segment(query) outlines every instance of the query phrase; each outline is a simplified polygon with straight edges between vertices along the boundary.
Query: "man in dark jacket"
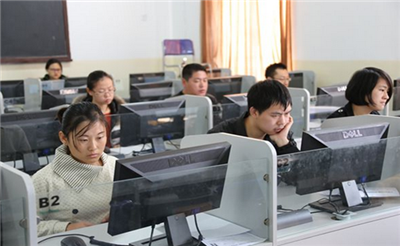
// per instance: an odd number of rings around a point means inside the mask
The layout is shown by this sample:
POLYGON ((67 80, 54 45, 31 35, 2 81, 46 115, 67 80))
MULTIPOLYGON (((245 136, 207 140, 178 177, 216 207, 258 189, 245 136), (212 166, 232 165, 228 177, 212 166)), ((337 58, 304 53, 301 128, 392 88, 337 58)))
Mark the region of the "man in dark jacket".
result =
POLYGON ((183 67, 182 74, 182 78, 183 90, 173 96, 188 95, 205 96, 209 97, 213 105, 218 104, 217 99, 212 95, 207 93, 208 87, 208 80, 206 70, 201 64, 191 63, 183 67))
POLYGON ((247 93, 248 106, 248 111, 239 117, 222 122, 211 129, 208 133, 224 132, 268 141, 272 143, 276 150, 278 155, 291 153, 299 151, 293 138, 290 129, 293 123, 293 119, 290 115, 292 107, 291 97, 286 87, 279 82, 274 80, 268 80, 254 84, 247 93))

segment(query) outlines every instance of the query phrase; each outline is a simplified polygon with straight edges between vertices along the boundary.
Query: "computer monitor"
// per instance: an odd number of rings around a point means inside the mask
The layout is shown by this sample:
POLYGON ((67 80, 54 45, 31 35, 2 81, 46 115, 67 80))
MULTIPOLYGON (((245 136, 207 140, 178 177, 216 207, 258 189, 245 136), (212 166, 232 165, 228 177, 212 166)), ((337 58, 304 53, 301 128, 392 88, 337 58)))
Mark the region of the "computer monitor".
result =
MULTIPOLYGON (((108 230, 109 235, 115 235, 164 222, 167 235, 152 242, 156 245, 170 245, 166 241, 184 240, 184 242, 193 240, 187 226, 186 216, 218 208, 220 207, 223 191, 231 145, 225 141, 220 143, 211 144, 176 150, 151 155, 129 158, 117 161, 115 170, 114 181, 113 189, 108 230), (163 240, 164 244, 156 244, 163 240), (177 232, 179 233, 178 238, 175 237, 177 232), (172 218, 175 223, 170 223, 172 218), (139 179, 136 177, 144 177, 139 179)), ((144 243, 134 245, 148 245, 144 243)), ((177 245, 190 245, 188 244, 173 244, 177 245)))
MULTIPOLYGON (((221 121, 224 121, 233 118, 238 117, 248 110, 247 94, 245 93, 239 93, 241 94, 236 94, 224 95, 224 97, 221 103, 222 110, 222 114, 221 121)), ((220 122, 215 122, 215 116, 214 118, 214 125, 215 125, 220 122)))
MULTIPOLYGON (((376 124, 371 124, 348 127, 330 128, 320 130, 304 132, 302 137, 301 150, 311 152, 302 153, 298 156, 298 160, 293 163, 294 167, 291 171, 297 173, 296 188, 296 193, 301 195, 326 190, 331 190, 339 187, 340 191, 342 187, 341 183, 345 181, 353 180, 357 183, 365 183, 380 180, 382 172, 386 147, 386 141, 389 125, 388 123, 378 123, 376 124)), ((309 205, 320 209, 330 211, 335 211, 331 204, 322 204, 316 202, 309 205)), ((347 204, 340 204, 344 201, 340 201, 336 207, 342 207, 347 204)), ((360 206, 355 208, 345 208, 351 210, 361 210, 360 206)))
POLYGON ((71 88, 66 88, 58 90, 43 91, 42 102, 42 106, 41 104, 42 109, 49 109, 60 105, 67 104, 71 104, 74 98, 81 95, 85 95, 86 93, 86 88, 85 88, 69 87, 71 88))
POLYGON ((86 87, 87 83, 87 77, 69 77, 65 79, 65 87, 86 87))
POLYGON ((310 94, 311 95, 315 95, 315 74, 313 71, 303 70, 305 71, 299 70, 290 72, 289 73, 291 80, 289 84, 289 87, 298 88, 303 88, 307 90, 310 94))
POLYGON ((61 79, 63 80, 49 80, 41 81, 43 91, 44 90, 58 90, 63 89, 65 84, 65 80, 61 79))
POLYGON ((130 102, 142 102, 147 101, 162 100, 168 98, 172 96, 173 82, 171 81, 159 81, 161 82, 143 83, 131 84, 130 87, 130 102))
POLYGON ((165 78, 165 73, 163 72, 158 72, 156 73, 144 73, 130 74, 129 76, 130 80, 130 84, 144 83, 155 82, 163 81, 167 78, 165 78))
POLYGON ((395 116, 399 116, 400 114, 400 78, 393 80, 394 84, 394 88, 393 95, 391 101, 392 99, 392 106, 391 110, 390 115, 395 116))
POLYGON ((156 101, 136 103, 122 104, 120 108, 120 119, 121 123, 120 136, 120 142, 121 146, 128 146, 148 143, 152 143, 154 152, 160 152, 165 151, 164 140, 178 139, 183 138, 185 126, 185 100, 163 100, 161 101, 156 101))
POLYGON ((340 84, 336 85, 323 87, 318 87, 317 90, 317 97, 316 106, 336 106, 341 107, 345 106, 348 102, 348 101, 345 96, 345 92, 347 87, 347 84, 340 84))
POLYGON ((58 135, 61 128, 61 124, 56 118, 58 110, 44 110, 42 111, 37 111, 18 113, 13 113, 2 115, 0 119, 1 131, 1 161, 5 162, 10 161, 23 160, 24 169, 27 173, 31 174, 40 168, 38 157, 51 155, 55 153, 55 149, 61 145, 58 135))
POLYGON ((218 102, 222 102, 224 95, 241 93, 242 85, 242 77, 238 76, 240 77, 231 77, 209 78, 208 81, 208 89, 207 93, 212 95, 216 98, 218 102))
POLYGON ((4 81, 0 81, 0 91, 1 91, 3 95, 4 105, 6 107, 9 105, 23 104, 25 103, 24 94, 24 80, 12 80, 6 81, 2 80, 4 81))
POLYGON ((218 77, 222 77, 231 76, 231 69, 227 68, 212 68, 210 71, 210 69, 207 65, 206 68, 206 72, 209 78, 218 77))

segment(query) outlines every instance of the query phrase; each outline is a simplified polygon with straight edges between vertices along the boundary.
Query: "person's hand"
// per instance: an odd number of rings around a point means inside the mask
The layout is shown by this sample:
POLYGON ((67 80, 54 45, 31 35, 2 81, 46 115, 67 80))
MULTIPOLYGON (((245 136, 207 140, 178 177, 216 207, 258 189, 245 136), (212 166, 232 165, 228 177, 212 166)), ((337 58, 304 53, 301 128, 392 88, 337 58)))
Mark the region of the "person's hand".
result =
POLYGON ((93 224, 86 221, 81 221, 83 222, 73 223, 69 224, 66 229, 66 231, 77 229, 85 227, 92 226, 93 224))
POLYGON ((102 219, 101 223, 105 223, 109 221, 109 214, 108 214, 102 219))
POLYGON ((290 115, 289 117, 289 121, 288 122, 281 131, 275 134, 269 136, 271 140, 275 142, 278 147, 281 147, 286 145, 290 142, 289 141, 287 138, 288 132, 289 134, 290 129, 293 124, 293 119, 290 115))

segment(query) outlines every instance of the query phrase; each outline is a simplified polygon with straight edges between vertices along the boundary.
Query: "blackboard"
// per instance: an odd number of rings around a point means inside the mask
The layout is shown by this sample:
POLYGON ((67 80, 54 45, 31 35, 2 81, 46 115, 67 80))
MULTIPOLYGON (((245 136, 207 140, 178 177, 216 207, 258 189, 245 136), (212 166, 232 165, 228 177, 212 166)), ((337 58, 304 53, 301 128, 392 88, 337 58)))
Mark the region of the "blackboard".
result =
POLYGON ((0 0, 1 16, 1 44, 0 55, 1 63, 16 63, 39 62, 45 62, 50 58, 56 58, 62 61, 71 61, 69 41, 67 9, 65 0, 39 1, 8 1, 0 0))

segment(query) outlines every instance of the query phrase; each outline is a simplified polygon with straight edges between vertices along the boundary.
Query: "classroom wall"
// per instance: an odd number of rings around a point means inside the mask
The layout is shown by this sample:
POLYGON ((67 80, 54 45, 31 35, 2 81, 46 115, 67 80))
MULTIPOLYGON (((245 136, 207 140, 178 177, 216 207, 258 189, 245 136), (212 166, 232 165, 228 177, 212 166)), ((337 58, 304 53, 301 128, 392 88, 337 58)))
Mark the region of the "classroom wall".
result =
POLYGON ((342 82, 347 82, 355 71, 366 66, 374 66, 382 68, 390 74, 392 78, 400 78, 400 1, 354 1, 304 1, 296 0, 293 5, 294 53, 295 69, 307 69, 316 71, 317 85, 329 85, 342 82))
MULTIPOLYGON (((73 61, 63 63, 64 74, 71 77, 78 76, 86 76, 92 71, 99 69, 105 70, 113 75, 117 85, 117 93, 123 96, 129 96, 128 86, 129 73, 148 72, 158 72, 163 70, 162 61, 162 40, 187 38, 193 40, 198 60, 200 58, 201 51, 200 38, 200 0, 180 1, 123 1, 74 1, 68 0, 67 5, 71 54, 73 61)), ((45 64, 15 64, 1 65, 1 79, 22 79, 28 77, 42 77, 46 72, 44 68, 45 64)))

